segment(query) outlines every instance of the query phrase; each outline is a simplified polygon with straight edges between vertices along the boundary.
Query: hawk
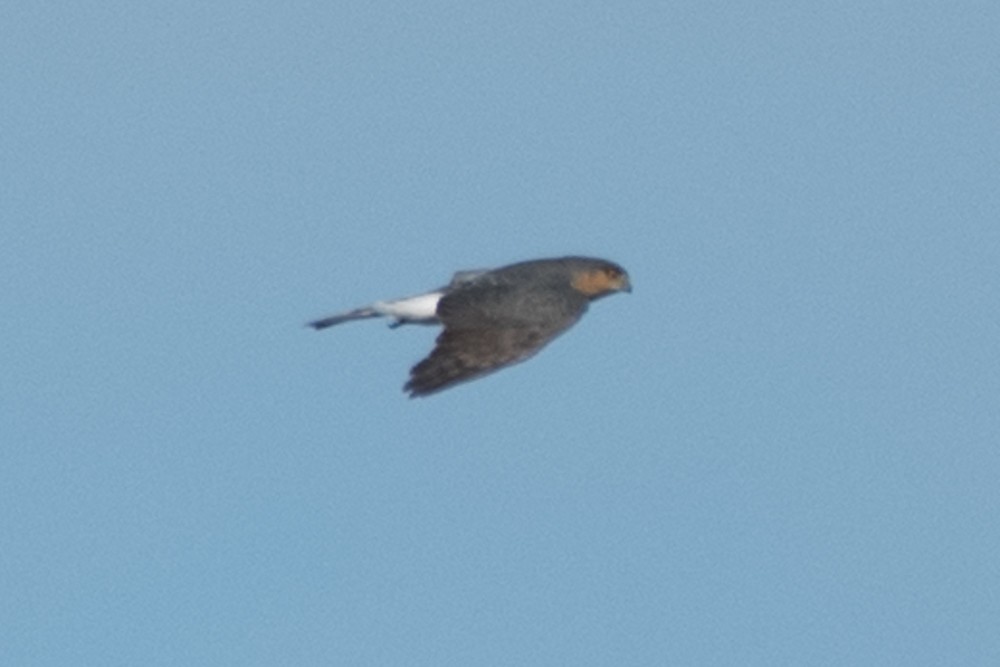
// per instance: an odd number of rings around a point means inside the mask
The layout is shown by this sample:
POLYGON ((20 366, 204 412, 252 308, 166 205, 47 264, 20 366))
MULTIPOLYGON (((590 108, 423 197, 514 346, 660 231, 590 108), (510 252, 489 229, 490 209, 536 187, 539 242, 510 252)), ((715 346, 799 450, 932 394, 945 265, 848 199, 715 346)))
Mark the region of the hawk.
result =
POLYGON ((388 301, 378 301, 366 306, 310 322, 308 326, 320 330, 348 321, 379 317, 392 317, 392 328, 405 324, 440 324, 444 327, 429 355, 413 367, 404 389, 412 397, 425 396, 529 359, 581 318, 592 301, 617 292, 632 292, 629 276, 621 266, 603 259, 570 256, 521 262, 490 270, 458 271, 446 286, 426 293, 388 301))

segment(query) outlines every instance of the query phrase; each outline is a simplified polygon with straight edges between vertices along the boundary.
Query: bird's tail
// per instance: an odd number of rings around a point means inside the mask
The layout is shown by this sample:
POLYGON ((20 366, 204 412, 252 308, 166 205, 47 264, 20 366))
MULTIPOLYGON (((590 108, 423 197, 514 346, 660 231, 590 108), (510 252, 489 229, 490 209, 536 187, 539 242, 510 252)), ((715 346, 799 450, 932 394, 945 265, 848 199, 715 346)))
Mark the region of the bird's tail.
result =
POLYGON ((321 330, 344 322, 361 319, 365 319, 384 316, 370 307, 363 307, 343 313, 333 315, 310 322, 306 325, 317 330, 321 330))

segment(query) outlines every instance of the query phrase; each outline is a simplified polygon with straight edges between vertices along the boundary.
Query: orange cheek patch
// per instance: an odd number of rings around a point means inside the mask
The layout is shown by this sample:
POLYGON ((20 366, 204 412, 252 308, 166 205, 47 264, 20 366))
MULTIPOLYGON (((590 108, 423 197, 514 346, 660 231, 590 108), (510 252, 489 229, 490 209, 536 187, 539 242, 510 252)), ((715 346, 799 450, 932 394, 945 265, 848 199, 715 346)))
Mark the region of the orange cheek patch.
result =
POLYGON ((571 283, 574 289, 586 295, 590 296, 604 293, 614 288, 605 272, 601 271, 593 271, 579 273, 575 275, 571 283))

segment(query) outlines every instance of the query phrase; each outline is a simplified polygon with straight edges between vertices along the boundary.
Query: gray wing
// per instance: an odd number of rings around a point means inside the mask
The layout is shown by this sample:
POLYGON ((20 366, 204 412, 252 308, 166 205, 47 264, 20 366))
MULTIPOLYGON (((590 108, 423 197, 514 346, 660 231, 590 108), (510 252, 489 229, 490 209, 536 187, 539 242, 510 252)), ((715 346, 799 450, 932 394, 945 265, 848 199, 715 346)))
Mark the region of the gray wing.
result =
POLYGON ((477 270, 464 270, 455 272, 447 287, 453 289, 473 283, 476 278, 490 272, 490 269, 479 269, 477 270))
POLYGON ((445 325, 430 355, 411 368, 410 377, 404 388, 413 397, 427 395, 529 359, 551 341, 578 321, 587 308, 587 301, 560 290, 550 290, 527 287, 486 285, 461 289, 443 297, 438 307, 438 313, 445 325))

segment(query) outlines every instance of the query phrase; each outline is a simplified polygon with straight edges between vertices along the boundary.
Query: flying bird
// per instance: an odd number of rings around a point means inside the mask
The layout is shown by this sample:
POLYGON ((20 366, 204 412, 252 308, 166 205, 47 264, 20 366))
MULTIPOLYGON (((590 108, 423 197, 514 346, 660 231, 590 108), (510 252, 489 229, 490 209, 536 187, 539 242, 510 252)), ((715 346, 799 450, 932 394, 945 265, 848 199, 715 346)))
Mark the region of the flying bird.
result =
POLYGON ((444 327, 429 355, 413 367, 404 389, 412 397, 428 395, 529 359, 551 341, 576 323, 586 311, 590 302, 613 293, 632 291, 629 276, 620 265, 602 259, 572 256, 522 262, 490 270, 458 271, 446 286, 419 295, 380 302, 310 322, 308 326, 320 330, 348 321, 380 317, 393 317, 392 327, 408 324, 440 324, 444 327))

